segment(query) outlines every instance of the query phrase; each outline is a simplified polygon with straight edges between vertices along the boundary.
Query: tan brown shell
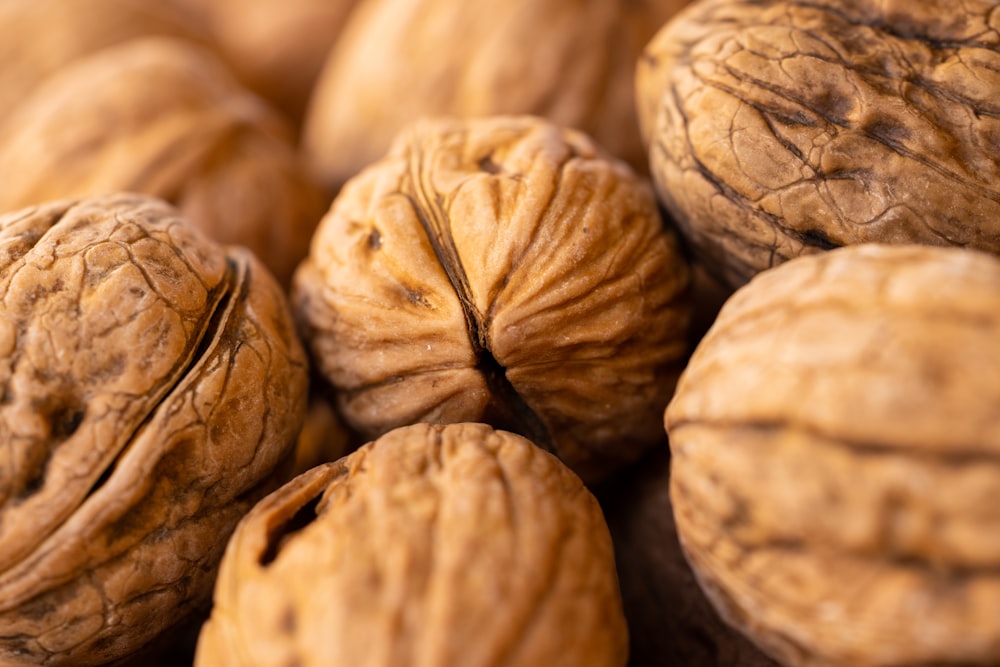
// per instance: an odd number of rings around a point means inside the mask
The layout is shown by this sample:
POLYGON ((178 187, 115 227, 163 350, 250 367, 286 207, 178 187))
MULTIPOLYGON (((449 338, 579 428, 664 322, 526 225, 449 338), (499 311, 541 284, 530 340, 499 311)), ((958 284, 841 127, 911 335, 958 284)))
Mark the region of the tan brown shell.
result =
POLYGON ((704 0, 676 15, 648 45, 638 67, 637 82, 640 116, 658 195, 698 254, 731 285, 741 285, 757 272, 796 256, 862 242, 953 245, 1000 253, 1000 37, 996 1, 822 0, 806 3, 788 0, 704 0))
POLYGON ((201 16, 211 37, 211 42, 242 82, 287 115, 294 124, 300 123, 319 72, 346 19, 357 0, 198 0, 168 0, 201 16))
POLYGON ((8 114, 46 77, 78 59, 110 46, 139 37, 157 35, 201 41, 207 36, 196 16, 164 2, 144 0, 3 0, 0 4, 0 86, 0 119, 8 114))
POLYGON ((195 664, 199 667, 369 665, 459 665, 473 667, 509 665, 624 666, 627 658, 627 640, 610 539, 598 504, 575 475, 558 461, 523 438, 479 424, 436 426, 420 424, 393 431, 340 461, 309 470, 260 502, 235 531, 220 569, 211 618, 201 630, 195 664))
POLYGON ((190 43, 164 38, 145 38, 110 47, 65 67, 37 87, 0 126, 0 210, 10 210, 59 198, 128 190, 161 197, 178 206, 186 218, 221 243, 244 245, 255 252, 280 281, 286 284, 294 267, 306 252, 311 234, 325 208, 325 199, 298 159, 287 128, 274 111, 240 86, 212 54, 190 43))
POLYGON ((687 0, 642 0, 634 3, 615 0, 509 0, 505 2, 477 3, 464 0, 360 0, 347 21, 320 74, 306 118, 303 147, 325 184, 335 191, 367 165, 381 158, 400 129, 423 116, 447 115, 474 117, 504 114, 534 114, 586 132, 609 151, 644 172, 648 161, 639 135, 634 102, 634 62, 649 39, 687 0))
POLYGON ((729 300, 686 368, 665 417, 672 450, 671 494, 680 538, 692 565, 720 612, 786 665, 839 666, 993 665, 1000 661, 1000 506, 996 501, 1000 471, 1000 259, 977 251, 933 247, 860 245, 796 259, 759 275, 729 300))
POLYGON ((421 421, 442 423, 480 421, 520 433, 553 452, 588 481, 599 478, 663 439, 662 416, 686 353, 688 268, 672 231, 662 225, 650 187, 621 162, 606 156, 585 136, 533 117, 495 117, 475 120, 443 119, 419 122, 400 135, 389 155, 346 185, 315 234, 310 254, 297 271, 291 296, 317 370, 338 390, 339 406, 348 424, 371 439, 396 427, 421 421))
POLYGON ((250 252, 212 243, 161 201, 133 195, 117 195, 46 204, 0 217, 0 443, 0 664, 98 665, 129 655, 207 602, 227 536, 255 500, 274 487, 280 464, 289 456, 305 410, 307 376, 305 359, 280 288, 250 252))
POLYGON ((678 541, 669 493, 670 453, 666 446, 652 451, 611 483, 603 485, 597 493, 615 545, 615 556, 630 641, 629 667, 778 667, 776 663, 721 619, 700 587, 678 541))

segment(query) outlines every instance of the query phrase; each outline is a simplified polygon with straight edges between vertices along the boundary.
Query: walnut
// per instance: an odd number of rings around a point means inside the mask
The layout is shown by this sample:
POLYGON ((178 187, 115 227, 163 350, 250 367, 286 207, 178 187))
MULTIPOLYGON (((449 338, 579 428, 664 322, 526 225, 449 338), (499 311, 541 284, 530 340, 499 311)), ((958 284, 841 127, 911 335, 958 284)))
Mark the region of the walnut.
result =
POLYGON ((313 87, 328 53, 356 0, 224 0, 171 0, 201 14, 211 34, 211 41, 242 81, 288 115, 296 124, 301 122, 313 87))
POLYGON ((786 665, 989 665, 1000 663, 1000 558, 997 454, 1000 444, 1000 260, 978 251, 922 246, 860 245, 796 259, 761 274, 734 294, 691 359, 665 416, 673 454, 671 491, 678 531, 691 563, 720 612, 786 665))
POLYGON ((382 156, 402 127, 422 116, 445 115, 472 117, 505 114, 533 114, 588 133, 609 151, 645 171, 647 161, 635 116, 633 79, 636 59, 651 36, 688 0, 643 0, 623 3, 618 0, 522 0, 476 4, 461 0, 361 0, 347 21, 320 74, 306 118, 303 147, 326 184, 335 191, 359 171, 382 156))
POLYGON ((1000 45, 995 0, 972 0, 956 5, 945 0, 871 2, 830 0, 807 3, 772 0, 703 0, 677 15, 647 46, 637 74, 640 119, 659 196, 699 255, 734 287, 744 283, 755 273, 795 256, 862 242, 958 245, 1000 254, 1000 45))
POLYGON ((650 188, 621 162, 606 156, 585 136, 533 117, 493 117, 473 120, 445 119, 420 121, 402 133, 387 157, 347 183, 315 234, 309 256, 298 269, 292 288, 293 306, 319 373, 339 390, 338 403, 348 425, 370 438, 409 423, 482 421, 517 432, 559 456, 590 482, 663 440, 662 411, 670 397, 686 351, 688 269, 673 233, 662 225, 650 188))
POLYGON ((333 405, 321 396, 315 394, 310 397, 305 419, 296 444, 294 461, 292 465, 292 474, 297 475, 323 463, 335 461, 357 446, 343 425, 333 405))
POLYGON ((7 114, 44 78, 77 59, 109 46, 146 35, 163 35, 195 40, 204 39, 204 34, 194 16, 163 3, 139 0, 4 0, 0 4, 0 98, 0 119, 7 114))
POLYGON ((195 666, 452 665, 479 667, 490 665, 625 665, 627 638, 608 530, 596 500, 564 465, 523 438, 479 424, 417 425, 397 429, 335 463, 324 464, 299 476, 257 504, 234 533, 220 568, 212 614, 199 637, 195 666))
POLYGON ((177 205, 189 220, 220 242, 247 246, 257 254, 283 284, 305 254, 312 231, 325 210, 326 199, 298 159, 287 128, 276 113, 238 85, 215 57, 191 43, 163 38, 144 38, 108 48, 66 66, 40 84, 0 126, 0 210, 10 210, 54 199, 122 190, 141 192, 163 198, 177 205))
POLYGON ((719 617, 700 588, 678 542, 669 495, 669 449, 664 447, 654 450, 621 476, 598 490, 597 496, 602 506, 615 547, 615 556, 630 640, 629 667, 685 666, 690 667, 778 667, 775 663, 719 617))
POLYGON ((305 410, 308 371, 283 293, 261 264, 245 249, 221 247, 207 239, 162 202, 138 195, 113 195, 51 203, 0 216, 0 439, 3 443, 0 483, 0 664, 98 665, 135 652, 210 599, 215 571, 228 535, 253 502, 284 480, 280 464, 288 459, 305 410))

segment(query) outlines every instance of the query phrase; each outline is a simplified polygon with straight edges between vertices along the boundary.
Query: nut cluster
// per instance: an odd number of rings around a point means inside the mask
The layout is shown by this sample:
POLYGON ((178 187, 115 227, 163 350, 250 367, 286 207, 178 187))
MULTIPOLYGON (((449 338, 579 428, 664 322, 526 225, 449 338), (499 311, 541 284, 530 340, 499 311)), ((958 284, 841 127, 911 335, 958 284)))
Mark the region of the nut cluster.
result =
POLYGON ((905 667, 1000 664, 1000 512, 995 506, 1000 415, 1000 14, 995 0, 512 0, 490 4, 451 0, 2 0, 0 17, 0 665, 206 667, 343 665, 649 667, 905 667))

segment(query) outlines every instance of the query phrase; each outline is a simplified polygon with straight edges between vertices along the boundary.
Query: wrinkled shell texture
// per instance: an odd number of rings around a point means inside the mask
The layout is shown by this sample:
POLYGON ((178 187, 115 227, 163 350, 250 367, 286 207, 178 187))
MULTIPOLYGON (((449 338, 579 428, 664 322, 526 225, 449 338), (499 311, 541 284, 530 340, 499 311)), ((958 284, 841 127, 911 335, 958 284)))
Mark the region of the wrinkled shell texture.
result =
POLYGON ((556 459, 520 437, 478 424, 439 426, 420 424, 398 429, 337 462, 311 469, 263 500, 240 525, 226 551, 215 592, 215 606, 198 642, 197 667, 233 666, 432 665, 614 666, 626 664, 627 640, 610 539, 598 504, 578 479, 556 459))
POLYGON ((160 201, 128 195, 52 203, 0 216, 0 547, 0 664, 97 665, 128 655, 210 598, 214 574, 228 535, 256 499, 274 489, 279 480, 268 481, 293 444, 304 413, 307 378, 304 352, 295 336, 287 301, 266 270, 246 250, 224 250, 197 232, 160 201))
POLYGON ((193 16, 163 3, 146 0, 88 0, 84 3, 73 0, 3 0, 0 4, 0 69, 0 118, 5 116, 20 103, 21 99, 45 77, 77 59, 109 46, 146 35, 171 36, 198 40, 203 35, 193 16))
POLYGON ((794 1, 704 0, 677 15, 649 44, 639 65, 637 79, 640 119, 659 196, 696 250, 730 285, 739 286, 758 272, 795 256, 862 242, 969 246, 1000 254, 1000 15, 993 0, 911 2, 907 0, 798 2, 794 1))
POLYGON ((1000 478, 1000 344, 1000 259, 975 251, 933 247, 856 246, 796 259, 755 278, 732 297, 691 359, 665 416, 672 452, 671 492, 679 535, 694 568, 722 613, 787 665, 989 665, 1000 663, 1000 508, 995 501, 1000 478))
POLYGON ((310 254, 297 272, 292 291, 293 307, 319 372, 339 390, 339 405, 348 424, 370 438, 410 423, 481 421, 519 433, 555 453, 585 478, 597 478, 663 440, 662 416, 686 353, 688 270, 673 233, 663 227, 650 188, 621 162, 606 157, 584 136, 531 117, 498 117, 468 121, 444 119, 417 123, 401 134, 388 156, 347 184, 316 232, 310 254))
POLYGON ((320 74, 306 119, 304 148, 326 184, 335 190, 367 165, 382 157, 401 128, 422 116, 447 115, 470 117, 502 114, 533 114, 589 133, 600 145, 644 171, 648 160, 639 135, 634 103, 634 63, 652 34, 687 0, 643 0, 637 3, 614 0, 511 0, 507 2, 471 3, 464 0, 361 0, 353 11, 320 74))
POLYGON ((255 252, 282 283, 287 283, 295 266, 307 252, 310 235, 325 209, 325 198, 298 159, 286 126, 270 108, 240 87, 220 62, 210 53, 190 43, 164 38, 146 38, 111 47, 66 66, 40 84, 0 126, 0 210, 10 210, 59 198, 125 190, 154 195, 176 204, 187 218, 220 243, 245 245, 255 252))

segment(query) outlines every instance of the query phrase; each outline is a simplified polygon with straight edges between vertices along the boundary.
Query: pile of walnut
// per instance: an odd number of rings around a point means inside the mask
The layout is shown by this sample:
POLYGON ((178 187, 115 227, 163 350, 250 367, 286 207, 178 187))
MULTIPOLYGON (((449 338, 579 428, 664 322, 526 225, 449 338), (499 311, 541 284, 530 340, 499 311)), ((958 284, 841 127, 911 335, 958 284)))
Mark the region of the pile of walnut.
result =
POLYGON ((514 0, 496 4, 454 0, 5 0, 0 3, 0 522, 0 665, 361 666, 892 666, 1000 664, 1000 511, 991 501, 1000 482, 1000 40, 996 0, 814 0, 514 0))

